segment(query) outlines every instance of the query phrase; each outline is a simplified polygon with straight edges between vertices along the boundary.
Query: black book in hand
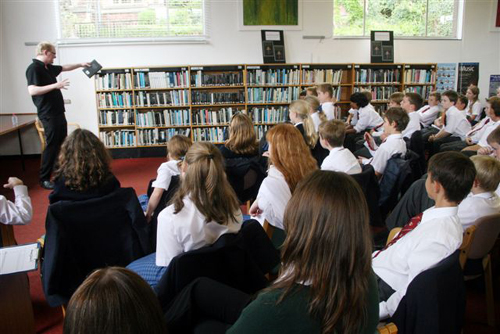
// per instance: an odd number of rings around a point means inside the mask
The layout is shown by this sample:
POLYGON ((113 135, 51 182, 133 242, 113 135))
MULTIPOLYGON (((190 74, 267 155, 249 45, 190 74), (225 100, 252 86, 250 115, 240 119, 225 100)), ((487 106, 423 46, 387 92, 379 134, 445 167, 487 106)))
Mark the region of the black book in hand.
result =
POLYGON ((94 59, 91 63, 91 66, 83 68, 83 72, 90 78, 98 72, 103 67, 95 60, 94 59))

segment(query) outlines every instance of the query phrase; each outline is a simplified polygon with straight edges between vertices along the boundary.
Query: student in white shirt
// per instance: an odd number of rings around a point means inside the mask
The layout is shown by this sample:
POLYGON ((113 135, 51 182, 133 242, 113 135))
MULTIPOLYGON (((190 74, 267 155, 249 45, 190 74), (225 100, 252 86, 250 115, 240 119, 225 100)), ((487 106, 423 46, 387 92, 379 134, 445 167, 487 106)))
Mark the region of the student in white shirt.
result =
POLYGON ((15 197, 15 201, 14 203, 6 199, 4 196, 0 195, 0 223, 8 225, 21 225, 28 224, 32 219, 32 209, 31 200, 28 194, 27 188, 23 183, 23 181, 15 177, 9 177, 7 183, 3 186, 4 188, 13 189, 15 197))
POLYGON ((465 96, 467 97, 468 101, 466 109, 466 114, 468 119, 472 122, 478 122, 480 119, 482 108, 481 102, 479 100, 479 95, 480 91, 478 87, 474 85, 470 85, 467 90, 465 96))
POLYGON ((317 90, 318 98, 321 104, 321 109, 325 114, 327 119, 330 120, 335 118, 334 103, 335 105, 336 100, 333 95, 333 89, 332 85, 328 84, 322 84, 317 86, 317 90))
POLYGON ((180 170, 179 168, 185 155, 192 144, 191 139, 182 135, 174 135, 167 143, 167 162, 161 164, 157 171, 157 175, 156 180, 151 184, 154 189, 150 198, 149 199, 146 214, 147 221, 150 222, 156 208, 157 208, 164 191, 168 190, 169 188, 172 177, 180 174, 180 170))
POLYGON ((319 126, 322 122, 327 120, 325 113, 321 110, 320 109, 320 103, 319 99, 315 96, 311 95, 307 95, 304 99, 309 105, 309 112, 314 124, 315 131, 318 132, 319 130, 319 126))
POLYGON ((487 117, 476 125, 473 130, 469 131, 467 138, 465 140, 466 144, 471 146, 464 147, 463 151, 477 151, 483 147, 487 147, 488 145, 487 139, 490 133, 496 129, 500 123, 500 98, 495 96, 490 98, 487 102, 486 113, 487 117))
POLYGON ((290 124, 283 123, 276 125, 270 129, 266 136, 269 146, 268 154, 270 162, 270 166, 267 177, 263 180, 256 199, 250 208, 249 214, 257 219, 263 224, 266 219, 269 224, 283 230, 283 218, 285 207, 299 182, 308 174, 318 168, 315 160, 312 156, 300 133, 290 124))
POLYGON ((378 178, 381 178, 384 172, 388 160, 395 154, 401 153, 401 154, 405 155, 407 150, 405 141, 403 139, 401 132, 407 125, 409 121, 409 115, 401 108, 391 108, 384 114, 384 132, 387 136, 386 140, 378 147, 373 138, 367 131, 365 134, 365 139, 370 152, 373 157, 372 159, 367 159, 364 157, 358 157, 363 164, 370 164, 374 167, 375 173, 378 178))
MULTIPOLYGON (((444 152, 434 155, 429 162, 428 174, 425 186, 429 197, 435 200, 435 206, 424 211, 420 221, 412 218, 412 230, 395 237, 394 242, 382 250, 373 252, 372 267, 379 280, 380 319, 384 319, 394 314, 409 285, 418 274, 432 267, 455 252, 462 244, 463 230, 457 215, 457 205, 470 191, 476 174, 474 164, 465 156, 457 152, 444 152)), ((408 231, 409 223, 402 230, 408 231)))
MULTIPOLYGON (((400 92, 395 92, 389 97, 389 101, 387 105, 387 109, 395 107, 401 107, 401 104, 405 95, 404 93, 400 92)), ((388 136, 384 134, 382 125, 375 130, 371 130, 370 133, 374 138, 376 145, 380 145, 383 140, 388 136)), ((370 153, 366 152, 366 148, 364 148, 359 151, 355 152, 355 154, 362 153, 358 155, 364 156, 370 153)), ((365 144, 363 139, 363 145, 365 144)))
POLYGON ((349 150, 344 148, 343 144, 345 136, 345 125, 342 121, 336 120, 324 122, 320 125, 320 142, 322 147, 330 151, 329 155, 324 160, 321 166, 321 170, 328 170, 347 173, 348 174, 357 174, 362 172, 359 162, 353 154, 349 150))
POLYGON ((157 245, 156 252, 131 263, 128 268, 136 272, 154 287, 158 282, 173 258, 182 253, 197 249, 212 244, 222 235, 228 233, 238 233, 241 227, 242 217, 238 199, 233 189, 227 180, 224 170, 222 154, 212 143, 198 142, 192 145, 186 155, 182 165, 182 182, 170 205, 162 211, 158 217, 157 245))
POLYGON ((421 125, 425 128, 429 127, 436 119, 440 111, 441 94, 437 92, 432 92, 429 94, 428 105, 421 107, 417 112, 419 112, 421 125))
POLYGON ((420 122, 420 114, 416 111, 420 109, 423 104, 423 99, 421 95, 417 93, 406 93, 401 103, 401 107, 408 113, 409 118, 409 122, 406 128, 402 132, 403 137, 410 139, 414 132, 420 131, 421 127, 420 122))

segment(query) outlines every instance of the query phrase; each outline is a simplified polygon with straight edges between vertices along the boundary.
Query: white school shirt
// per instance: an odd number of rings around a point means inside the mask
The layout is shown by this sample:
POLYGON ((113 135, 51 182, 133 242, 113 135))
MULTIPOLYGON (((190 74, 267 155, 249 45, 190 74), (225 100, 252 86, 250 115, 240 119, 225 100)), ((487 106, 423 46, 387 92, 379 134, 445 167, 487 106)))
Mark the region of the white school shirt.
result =
POLYGON ((485 193, 475 194, 475 195, 471 193, 462 201, 458 207, 458 216, 463 227, 464 232, 468 227, 473 225, 478 218, 486 216, 500 213, 500 199, 495 192, 483 192, 485 193))
POLYGON ((32 209, 31 200, 28 194, 27 186, 23 185, 18 185, 13 188, 15 196, 15 203, 12 202, 6 199, 4 196, 0 195, 0 223, 11 225, 19 225, 28 224, 32 219, 32 209))
POLYGON ((420 114, 416 111, 408 113, 409 118, 409 122, 407 126, 402 132, 403 137, 406 138, 410 139, 413 133, 420 130, 421 129, 420 120, 420 114))
POLYGON ((185 196, 183 200, 184 206, 179 213, 174 214, 174 204, 170 205, 160 212, 158 217, 156 259, 156 266, 168 266, 172 259, 176 256, 180 254, 191 250, 195 250, 214 243, 221 235, 228 233, 238 233, 241 227, 242 215, 240 209, 236 214, 236 220, 228 222, 228 225, 222 225, 212 221, 208 222, 189 197, 185 196))
POLYGON ((465 140, 466 134, 470 131, 471 127, 469 122, 466 117, 464 112, 459 110, 455 106, 451 106, 446 112, 446 125, 443 130, 449 133, 455 137, 460 137, 461 140, 465 140))
POLYGON ((397 308, 400 301, 404 296, 409 285, 418 274, 434 266, 457 250, 461 246, 463 235, 463 229, 457 215, 458 207, 452 207, 437 208, 432 207, 424 211, 420 224, 392 245, 378 254, 372 261, 372 267, 375 273, 395 291, 388 300, 379 304, 379 318, 383 319, 393 315, 397 308))
POLYGON ((156 188, 160 188, 168 191, 169 186, 171 182, 172 176, 180 175, 180 171, 178 165, 180 161, 178 160, 172 160, 161 164, 157 171, 157 176, 156 180, 152 183, 152 187, 156 188))
POLYGON ((354 109, 353 108, 349 109, 348 113, 352 115, 351 122, 349 123, 353 126, 355 126, 357 124, 358 120, 358 109, 354 109))
POLYGON ((329 154, 323 161, 321 165, 321 170, 329 170, 339 172, 343 172, 350 175, 354 174, 358 174, 362 172, 361 166, 355 156, 351 152, 351 151, 342 147, 336 147, 331 150, 329 154))
POLYGON ((375 151, 369 150, 373 157, 374 158, 370 160, 366 160, 366 162, 371 164, 376 172, 383 174, 385 170, 388 160, 395 154, 402 153, 400 154, 405 155, 407 150, 406 142, 403 139, 402 134, 390 134, 386 139, 375 151))
POLYGON ((262 225, 266 219, 269 223, 269 224, 278 228, 283 229, 283 220, 285 208, 291 197, 291 191, 282 173, 275 167, 271 165, 268 171, 268 176, 263 181, 259 189, 256 201, 258 201, 258 207, 262 210, 262 214, 258 215, 256 218, 262 225))
POLYGON ((334 108, 334 103, 332 102, 325 102, 321 104, 322 110, 326 116, 327 120, 331 120, 335 119, 334 108))
POLYGON ((485 117, 485 118, 473 126, 472 126, 470 131, 465 136, 471 138, 472 142, 474 143, 478 143, 481 137, 486 124, 487 125, 493 121, 489 117, 485 117))
POLYGON ((420 117, 420 121, 423 126, 426 127, 430 126, 438 116, 440 109, 441 108, 437 105, 431 107, 427 105, 420 108, 417 112, 419 113, 420 117))
POLYGON ((311 118, 313 122, 314 126, 316 132, 319 132, 319 126, 321 122, 321 120, 319 116, 319 112, 317 111, 311 114, 311 118))
POLYGON ((500 125, 500 121, 496 121, 496 122, 491 121, 483 127, 479 132, 481 133, 481 137, 479 138, 478 145, 482 147, 491 147, 488 143, 487 139, 491 132, 492 132, 500 125))
POLYGON ((471 101, 469 101, 467 106, 465 110, 466 111, 466 115, 471 115, 471 119, 474 120, 478 121, 481 113, 482 111, 482 106, 479 100, 477 101, 476 101, 472 107, 472 113, 470 109, 471 103, 471 101))
POLYGON ((381 126, 384 122, 381 116, 372 108, 368 106, 358 109, 358 121, 354 128, 357 133, 364 131, 364 130, 374 128, 378 126, 381 126))

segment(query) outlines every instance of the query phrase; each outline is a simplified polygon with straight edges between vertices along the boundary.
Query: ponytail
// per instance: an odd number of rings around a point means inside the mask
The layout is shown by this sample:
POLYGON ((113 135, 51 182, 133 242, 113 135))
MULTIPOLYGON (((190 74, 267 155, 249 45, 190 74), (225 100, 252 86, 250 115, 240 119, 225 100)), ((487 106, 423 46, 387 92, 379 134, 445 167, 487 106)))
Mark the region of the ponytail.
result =
POLYGON ((309 113, 309 103, 304 100, 296 100, 290 104, 289 109, 297 114, 297 117, 301 119, 303 123, 304 129, 304 135, 306 143, 312 150, 315 147, 318 139, 318 135, 315 130, 314 123, 309 113))

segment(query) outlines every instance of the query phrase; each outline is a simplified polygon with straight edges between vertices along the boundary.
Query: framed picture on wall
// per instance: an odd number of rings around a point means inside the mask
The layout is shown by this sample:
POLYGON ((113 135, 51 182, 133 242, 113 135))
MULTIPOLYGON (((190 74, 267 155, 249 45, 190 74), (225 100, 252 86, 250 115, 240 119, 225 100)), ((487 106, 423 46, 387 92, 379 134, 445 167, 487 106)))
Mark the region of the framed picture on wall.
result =
POLYGON ((490 26, 490 31, 493 32, 500 32, 500 0, 494 0, 490 2, 492 7, 491 9, 490 26))
POLYGON ((238 10, 239 30, 257 30, 268 29, 291 30, 302 30, 302 4, 303 0, 238 0, 238 10))

